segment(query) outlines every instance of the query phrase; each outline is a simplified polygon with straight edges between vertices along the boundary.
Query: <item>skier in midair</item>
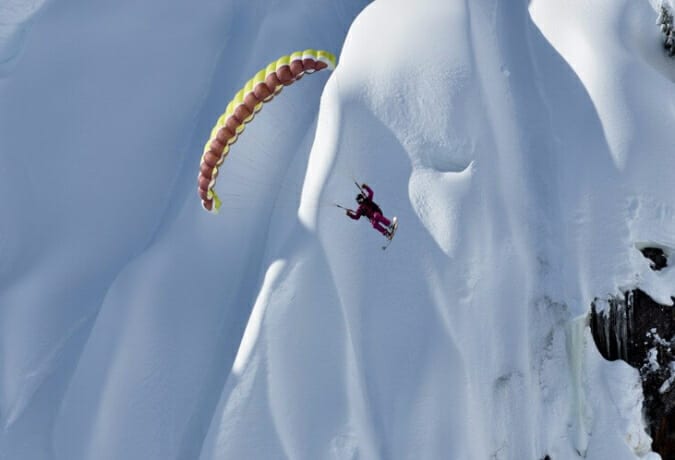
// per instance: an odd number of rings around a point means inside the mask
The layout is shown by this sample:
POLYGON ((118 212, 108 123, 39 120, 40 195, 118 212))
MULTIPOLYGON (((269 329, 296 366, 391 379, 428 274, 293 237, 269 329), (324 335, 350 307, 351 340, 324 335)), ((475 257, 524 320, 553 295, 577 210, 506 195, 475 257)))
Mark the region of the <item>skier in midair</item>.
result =
POLYGON ((356 196, 356 200, 359 206, 356 211, 347 208, 346 215, 355 220, 359 220, 361 216, 366 216, 369 220, 374 228, 384 235, 388 239, 392 239, 396 223, 396 217, 391 220, 384 216, 379 206, 372 200, 374 191, 365 183, 360 186, 361 192, 356 196))

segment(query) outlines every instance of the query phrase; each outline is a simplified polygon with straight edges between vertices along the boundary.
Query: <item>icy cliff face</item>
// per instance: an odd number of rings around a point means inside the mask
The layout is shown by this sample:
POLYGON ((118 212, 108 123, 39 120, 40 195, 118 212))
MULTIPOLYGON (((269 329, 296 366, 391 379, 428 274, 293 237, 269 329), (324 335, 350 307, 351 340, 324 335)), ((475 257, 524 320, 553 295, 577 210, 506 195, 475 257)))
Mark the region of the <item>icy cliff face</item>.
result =
POLYGON ((649 242, 675 248, 675 196, 672 192, 673 65, 660 45, 654 10, 648 1, 519 2, 403 0, 259 2, 173 1, 157 6, 48 3, 35 18, 10 71, 0 82, 0 266, 0 455, 25 459, 308 458, 557 458, 627 459, 652 457, 642 421, 638 373, 623 363, 606 363, 595 349, 584 318, 594 298, 638 286, 659 300, 672 295, 672 271, 653 272, 637 248, 649 242), (203 141, 227 100, 259 67, 283 54, 306 47, 333 49, 340 57, 334 75, 314 75, 289 88, 259 114, 233 150, 217 185, 227 204, 217 217, 202 212, 194 185, 203 141), (349 221, 333 203, 352 204, 355 179, 369 183, 386 214, 399 216, 400 228, 392 247, 382 253, 380 237, 365 223, 349 221))

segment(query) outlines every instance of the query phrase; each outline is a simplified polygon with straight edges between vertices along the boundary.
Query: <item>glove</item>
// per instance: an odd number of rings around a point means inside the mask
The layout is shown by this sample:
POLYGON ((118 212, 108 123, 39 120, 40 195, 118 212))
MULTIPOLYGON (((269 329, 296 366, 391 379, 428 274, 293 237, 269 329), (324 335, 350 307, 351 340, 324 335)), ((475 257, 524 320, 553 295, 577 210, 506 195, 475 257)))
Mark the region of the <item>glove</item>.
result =
POLYGON ((367 187, 367 184, 365 183, 364 182, 361 186, 361 188, 363 188, 367 187))

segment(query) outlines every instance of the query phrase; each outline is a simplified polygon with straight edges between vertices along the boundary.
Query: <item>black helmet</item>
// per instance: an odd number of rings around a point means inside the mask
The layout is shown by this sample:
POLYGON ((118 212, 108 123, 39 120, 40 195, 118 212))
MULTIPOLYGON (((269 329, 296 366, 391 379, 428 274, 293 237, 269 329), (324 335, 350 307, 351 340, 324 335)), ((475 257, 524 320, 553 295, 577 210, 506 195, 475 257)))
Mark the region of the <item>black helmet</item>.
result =
POLYGON ((356 197, 356 201, 360 204, 364 201, 366 197, 362 194, 358 194, 356 197))

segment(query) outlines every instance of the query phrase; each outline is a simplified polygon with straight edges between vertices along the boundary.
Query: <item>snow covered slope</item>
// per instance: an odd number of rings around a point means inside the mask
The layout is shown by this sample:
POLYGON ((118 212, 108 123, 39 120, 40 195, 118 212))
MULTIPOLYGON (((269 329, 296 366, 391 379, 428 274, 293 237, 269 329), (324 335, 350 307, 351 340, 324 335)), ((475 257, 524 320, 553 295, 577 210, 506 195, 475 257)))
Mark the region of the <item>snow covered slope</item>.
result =
POLYGON ((647 243, 675 249, 675 196, 672 192, 675 63, 663 54, 650 0, 575 0, 559 5, 544 1, 434 0, 291 0, 165 1, 161 6, 121 0, 113 3, 75 2, 12 2, 0 7, 0 71, 0 427, 0 458, 15 459, 431 459, 609 459, 653 458, 641 419, 638 372, 624 364, 604 362, 594 347, 584 318, 593 299, 639 285, 656 299, 670 301, 675 271, 652 272, 637 248, 647 243), (203 142, 225 103, 255 71, 278 56, 309 47, 332 50, 340 57, 334 74, 315 74, 288 88, 251 123, 222 169, 217 188, 225 207, 217 217, 202 211, 194 186, 203 142), (349 221, 333 203, 353 204, 355 179, 369 183, 386 214, 400 217, 398 236, 387 251, 380 251, 381 238, 364 222, 349 221))

